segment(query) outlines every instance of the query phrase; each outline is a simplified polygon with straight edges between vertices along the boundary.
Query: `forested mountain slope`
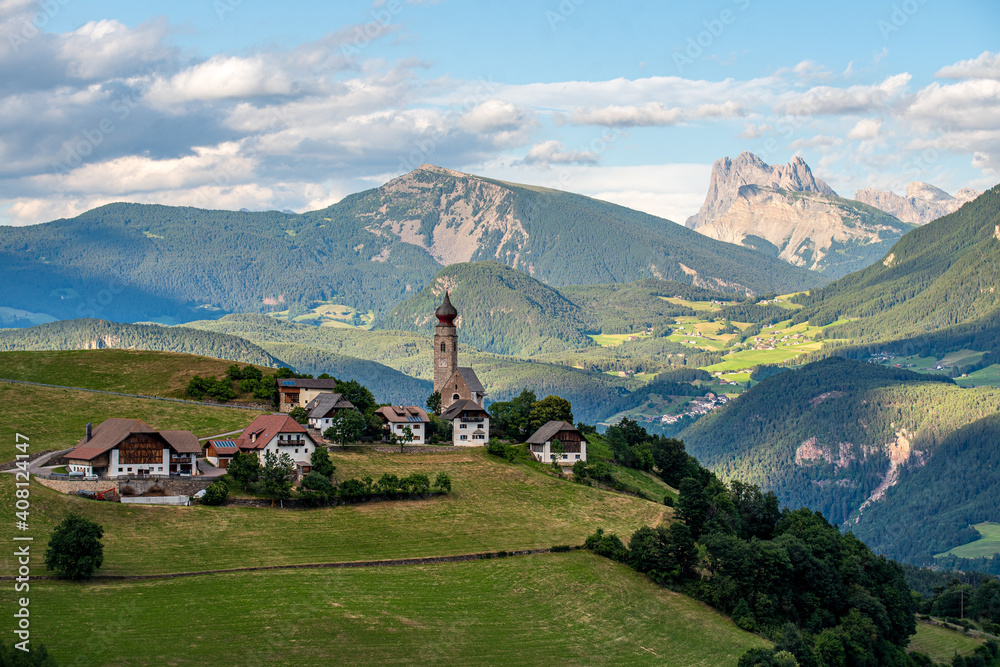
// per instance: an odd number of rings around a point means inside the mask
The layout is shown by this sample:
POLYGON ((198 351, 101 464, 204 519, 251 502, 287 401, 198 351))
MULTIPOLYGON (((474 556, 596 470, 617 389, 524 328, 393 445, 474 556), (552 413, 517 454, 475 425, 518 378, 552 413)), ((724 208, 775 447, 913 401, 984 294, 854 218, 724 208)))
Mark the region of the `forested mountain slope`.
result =
POLYGON ((745 248, 715 241, 658 217, 571 193, 503 183, 427 165, 377 188, 349 196, 331 207, 299 215, 272 212, 238 212, 122 203, 105 205, 74 218, 26 227, 0 227, 0 283, 4 289, 0 306, 61 318, 98 317, 120 321, 189 321, 220 312, 257 312, 331 301, 379 315, 424 286, 444 264, 492 259, 517 268, 550 285, 614 283, 657 277, 744 293, 785 292, 821 285, 821 277, 745 248))
POLYGON ((855 342, 889 341, 919 336, 962 324, 975 325, 1000 311, 1000 186, 996 186, 955 212, 907 233, 880 262, 796 299, 806 307, 798 315, 798 320, 819 324, 827 324, 839 318, 851 318, 851 322, 830 329, 827 334, 830 338, 850 339, 855 342))
POLYGON ((433 314, 447 289, 459 313, 457 324, 461 341, 484 351, 525 357, 594 346, 589 334, 633 333, 667 328, 677 316, 696 314, 690 308, 672 303, 661 298, 682 295, 690 299, 706 300, 727 298, 724 294, 686 284, 650 278, 633 283, 553 288, 521 272, 494 261, 452 265, 440 271, 426 288, 400 304, 376 325, 376 329, 414 331, 432 337, 437 321, 433 314))
MULTIPOLYGON (((834 357, 768 378, 722 408, 709 413, 681 434, 693 455, 724 477, 737 477, 775 491, 782 503, 794 507, 807 506, 822 512, 833 522, 842 524, 861 512, 863 525, 879 526, 893 509, 882 499, 886 490, 899 483, 896 493, 905 496, 915 487, 905 480, 933 457, 950 434, 1000 410, 1000 388, 961 389, 946 378, 851 361, 834 357)), ((871 547, 894 554, 906 553, 900 546, 884 542, 886 533, 867 533, 871 547)), ((932 502, 912 520, 931 519, 948 508, 932 502)), ((982 474, 1000 475, 995 468, 982 474)))
POLYGON ((921 466, 916 459, 907 463, 898 484, 888 489, 883 500, 869 508, 850 527, 860 539, 896 559, 921 563, 932 563, 934 555, 979 538, 979 533, 970 525, 1000 519, 1000 415, 992 414, 952 432, 943 438, 921 466))

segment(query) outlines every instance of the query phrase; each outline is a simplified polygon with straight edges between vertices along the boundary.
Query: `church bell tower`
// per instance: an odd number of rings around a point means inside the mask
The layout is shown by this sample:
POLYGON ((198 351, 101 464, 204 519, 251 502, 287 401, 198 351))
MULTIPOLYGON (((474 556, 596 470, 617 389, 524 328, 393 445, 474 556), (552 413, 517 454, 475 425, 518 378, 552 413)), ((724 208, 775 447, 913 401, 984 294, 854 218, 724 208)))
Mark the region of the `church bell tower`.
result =
POLYGON ((446 291, 442 304, 436 309, 435 314, 438 320, 434 338, 434 388, 435 392, 441 392, 445 384, 451 377, 457 368, 458 354, 458 338, 457 331, 454 321, 459 313, 451 303, 448 291, 446 291))

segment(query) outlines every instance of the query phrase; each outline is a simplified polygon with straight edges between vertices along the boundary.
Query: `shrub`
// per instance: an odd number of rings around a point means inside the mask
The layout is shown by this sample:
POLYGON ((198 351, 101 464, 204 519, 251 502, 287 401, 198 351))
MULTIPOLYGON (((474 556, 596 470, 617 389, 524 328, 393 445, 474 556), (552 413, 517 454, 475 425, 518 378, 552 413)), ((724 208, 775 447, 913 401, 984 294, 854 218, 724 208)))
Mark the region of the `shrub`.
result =
POLYGON ((442 491, 450 493, 452 485, 452 483, 449 475, 443 472, 437 474, 434 484, 434 487, 439 489, 442 491))
POLYGON ((296 406, 290 410, 289 415, 292 418, 299 424, 303 424, 307 423, 308 419, 308 412, 305 408, 300 406, 296 406))
POLYGON ((625 546, 617 535, 613 534, 605 534, 603 529, 597 529, 597 531, 586 539, 584 547, 599 555, 620 562, 625 562, 628 556, 628 552, 625 546))
POLYGON ((562 553, 571 551, 571 545, 556 545, 551 547, 550 551, 554 553, 562 553))
POLYGON ((220 479, 215 481, 205 489, 205 493, 200 500, 201 504, 216 506, 224 504, 228 498, 229 488, 227 484, 220 479))
POLYGON ((663 502, 665 506, 674 507, 675 500, 673 496, 667 493, 664 497, 663 502))
POLYGON ((515 455, 514 448, 506 444, 495 438, 491 438, 487 444, 486 449, 487 453, 509 461, 514 461, 515 455))

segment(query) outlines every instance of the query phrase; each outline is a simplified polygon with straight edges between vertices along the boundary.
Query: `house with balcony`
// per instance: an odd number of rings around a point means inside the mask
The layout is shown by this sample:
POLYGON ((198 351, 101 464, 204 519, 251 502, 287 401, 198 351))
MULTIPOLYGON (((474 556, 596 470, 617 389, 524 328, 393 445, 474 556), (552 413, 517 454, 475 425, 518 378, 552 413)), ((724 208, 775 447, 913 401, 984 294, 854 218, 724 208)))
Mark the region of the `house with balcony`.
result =
POLYGON ((198 439, 190 431, 158 431, 142 420, 134 419, 108 418, 95 427, 87 423, 85 435, 66 456, 68 471, 111 478, 135 476, 167 476, 172 475, 191 476, 197 474, 197 457, 202 452, 198 439))
POLYGON ((311 454, 318 446, 304 427, 289 416, 281 414, 260 415, 247 427, 235 442, 239 451, 244 452, 256 453, 263 464, 266 452, 272 452, 279 455, 283 453, 289 455, 303 473, 311 472, 311 454))
POLYGON ((565 464, 572 464, 578 461, 586 461, 586 449, 587 441, 580 431, 571 424, 564 421, 549 421, 541 427, 525 441, 529 450, 538 461, 546 463, 553 463, 553 452, 556 456, 555 462, 565 464), (560 446, 552 447, 557 440, 560 446), (561 445, 562 453, 558 452, 561 445))
POLYGON ((413 438, 410 444, 425 444, 429 435, 430 420, 425 410, 415 406, 390 406, 379 407, 375 413, 384 424, 386 435, 393 434, 401 438, 406 427, 410 428, 413 438))
POLYGON ((441 418, 452 423, 453 432, 453 444, 457 446, 484 446, 489 439, 489 413, 476 401, 469 399, 464 399, 453 402, 442 414, 441 418))

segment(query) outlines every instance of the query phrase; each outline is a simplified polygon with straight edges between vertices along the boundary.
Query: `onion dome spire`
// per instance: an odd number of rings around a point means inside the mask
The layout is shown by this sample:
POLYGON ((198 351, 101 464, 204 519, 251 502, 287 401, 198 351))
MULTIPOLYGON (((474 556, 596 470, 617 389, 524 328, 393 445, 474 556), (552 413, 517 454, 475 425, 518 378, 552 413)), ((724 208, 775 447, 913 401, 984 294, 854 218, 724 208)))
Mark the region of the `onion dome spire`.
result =
POLYGON ((451 325, 458 314, 458 312, 451 302, 448 291, 446 290, 443 302, 436 310, 435 314, 441 324, 451 325))

